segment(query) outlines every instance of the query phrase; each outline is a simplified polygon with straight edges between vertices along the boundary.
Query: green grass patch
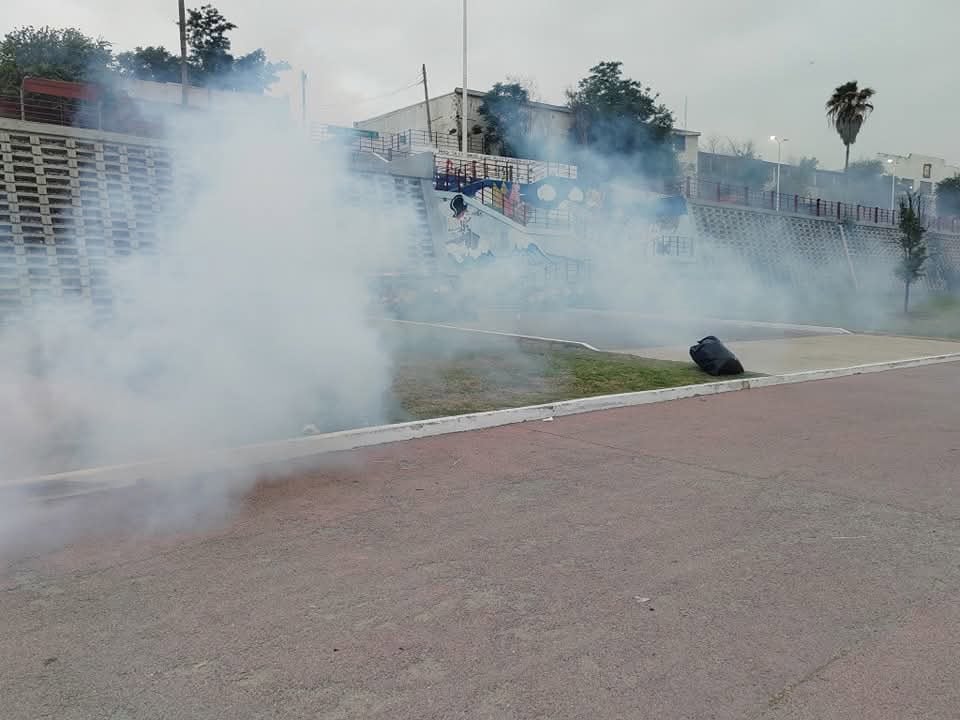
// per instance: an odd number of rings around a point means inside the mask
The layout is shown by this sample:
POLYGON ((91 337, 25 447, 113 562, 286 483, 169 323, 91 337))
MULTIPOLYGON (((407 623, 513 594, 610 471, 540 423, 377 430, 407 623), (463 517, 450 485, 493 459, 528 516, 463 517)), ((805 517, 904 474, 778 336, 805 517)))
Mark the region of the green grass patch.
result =
POLYGON ((464 348, 439 356, 416 350, 402 353, 396 366, 393 387, 395 411, 393 421, 422 419, 538 404, 570 399, 704 383, 715 380, 691 363, 671 362, 529 342, 494 344, 490 347, 464 348))
POLYGON ((878 324, 876 330, 896 334, 953 339, 960 339, 960 299, 948 296, 940 296, 923 303, 918 303, 906 314, 900 313, 889 318, 886 322, 878 324))

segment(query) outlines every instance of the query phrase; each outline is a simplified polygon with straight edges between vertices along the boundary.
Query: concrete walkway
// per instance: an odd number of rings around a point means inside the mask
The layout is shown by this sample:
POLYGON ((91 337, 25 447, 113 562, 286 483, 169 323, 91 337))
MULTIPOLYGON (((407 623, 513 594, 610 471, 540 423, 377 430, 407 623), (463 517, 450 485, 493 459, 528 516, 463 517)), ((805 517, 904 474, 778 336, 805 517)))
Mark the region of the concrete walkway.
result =
MULTIPOLYGON (((0 694, 3 720, 122 718, 393 720, 682 718, 724 720, 948 720, 960 706, 960 496, 957 469, 960 459, 960 364, 951 364, 734 393, 413 441, 340 456, 335 464, 241 494, 203 529, 143 538, 136 531, 156 520, 158 502, 130 491, 46 506, 36 519, 37 539, 71 529, 87 534, 63 551, 26 550, 0 568, 0 694)), ((180 508, 216 495, 206 486, 183 489, 180 508)))
MULTIPOLYGON (((960 353, 960 342, 891 336, 848 334, 781 338, 777 339, 734 341, 726 344, 737 354, 747 371, 768 374, 778 374, 845 367, 953 353, 960 353)), ((628 348, 617 351, 652 358, 690 362, 689 345, 679 346, 628 348)))
POLYGON ((632 312, 600 311, 570 309, 563 311, 527 312, 483 311, 474 321, 453 323, 466 327, 585 342, 603 350, 615 348, 641 348, 687 344, 703 336, 713 334, 732 341, 742 341, 840 334, 846 334, 841 329, 803 325, 643 314, 632 312))

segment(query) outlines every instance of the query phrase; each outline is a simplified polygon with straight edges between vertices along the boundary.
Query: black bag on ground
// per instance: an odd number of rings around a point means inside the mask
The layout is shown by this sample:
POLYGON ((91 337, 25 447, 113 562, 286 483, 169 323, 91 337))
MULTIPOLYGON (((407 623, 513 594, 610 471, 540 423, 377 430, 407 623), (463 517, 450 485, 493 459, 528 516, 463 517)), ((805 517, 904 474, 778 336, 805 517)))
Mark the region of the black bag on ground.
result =
POLYGON ((742 374, 744 370, 742 365, 736 356, 715 336, 707 336, 699 341, 696 345, 690 347, 690 356, 699 367, 707 373, 713 376, 742 374))

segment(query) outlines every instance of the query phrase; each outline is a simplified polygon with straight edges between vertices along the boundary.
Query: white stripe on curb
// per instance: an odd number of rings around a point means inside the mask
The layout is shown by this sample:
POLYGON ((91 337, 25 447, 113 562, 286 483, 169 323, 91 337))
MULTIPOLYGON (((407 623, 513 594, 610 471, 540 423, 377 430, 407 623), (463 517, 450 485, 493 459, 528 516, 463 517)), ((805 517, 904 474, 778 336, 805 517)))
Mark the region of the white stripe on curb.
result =
POLYGON ((465 327, 446 324, 417 321, 390 319, 388 321, 393 323, 432 328, 437 328, 475 334, 487 335, 543 342, 586 349, 595 352, 604 352, 590 344, 580 341, 544 337, 465 327))
POLYGON ((960 361, 960 352, 825 370, 809 371, 570 400, 546 404, 389 425, 363 428, 197 454, 191 457, 93 468, 6 482, 0 485, 4 489, 28 488, 47 483, 78 483, 76 490, 57 494, 63 496, 88 492, 91 484, 99 489, 118 488, 156 479, 200 471, 206 473, 270 465, 299 460, 323 454, 446 434, 476 430, 570 415, 731 392, 960 361))

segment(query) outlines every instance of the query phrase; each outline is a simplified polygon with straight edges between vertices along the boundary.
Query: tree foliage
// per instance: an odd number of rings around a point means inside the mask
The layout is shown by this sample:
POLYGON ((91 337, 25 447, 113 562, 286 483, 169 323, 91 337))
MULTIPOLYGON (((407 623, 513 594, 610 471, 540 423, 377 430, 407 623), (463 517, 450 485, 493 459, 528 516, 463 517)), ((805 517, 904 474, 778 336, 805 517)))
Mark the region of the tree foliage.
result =
POLYGON ((658 101, 659 95, 638 81, 623 76, 622 63, 617 61, 604 61, 591 68, 588 76, 580 80, 576 88, 568 91, 568 106, 572 115, 571 139, 574 144, 609 162, 622 159, 624 167, 610 169, 615 172, 621 170, 639 172, 655 177, 675 177, 678 171, 676 156, 671 141, 673 117, 669 110, 658 101))
POLYGON ((234 62, 229 89, 238 91, 262 93, 278 81, 280 73, 290 69, 290 65, 286 61, 272 62, 268 61, 265 53, 261 48, 237 58, 234 62))
POLYGON ((869 87, 859 88, 858 81, 854 80, 842 84, 834 89, 833 93, 826 103, 825 107, 828 119, 831 125, 837 132, 845 147, 845 171, 849 168, 850 147, 856 142, 859 133, 866 119, 874 109, 871 99, 875 94, 875 90, 869 87))
POLYGON ((901 257, 895 269, 895 274, 904 284, 904 313, 908 312, 911 285, 924 276, 924 266, 929 257, 925 237, 927 230, 925 223, 924 204, 922 196, 909 192, 900 202, 899 230, 901 234, 897 241, 901 252, 901 257))
POLYGON ((191 68, 200 85, 209 85, 215 82, 224 82, 232 72, 235 58, 230 53, 232 44, 226 33, 238 28, 235 24, 227 20, 218 9, 210 5, 205 5, 198 9, 187 10, 186 29, 187 44, 190 49, 191 68))
POLYGON ((487 92, 479 109, 479 113, 485 120, 486 128, 485 133, 488 147, 507 157, 518 157, 522 155, 529 155, 527 144, 530 127, 529 91, 517 82, 505 83, 498 82, 487 92))
POLYGON ((121 75, 143 80, 168 83, 180 81, 180 59, 161 46, 138 47, 134 50, 121 53, 116 56, 118 70, 121 75))
POLYGON ((937 215, 943 217, 960 216, 960 175, 956 175, 936 183, 936 207, 937 215))
POLYGON ((227 20, 217 8, 211 5, 205 5, 197 9, 189 9, 186 24, 187 43, 190 49, 190 71, 191 83, 212 88, 253 92, 263 92, 278 79, 279 72, 290 68, 286 62, 271 63, 261 48, 238 58, 231 54, 232 43, 227 34, 238 26, 227 20))
MULTIPOLYGON (((161 46, 138 47, 114 56, 111 43, 101 38, 94 39, 73 28, 28 27, 9 31, 0 44, 0 93, 16 94, 24 77, 31 76, 78 82, 108 83, 112 75, 159 82, 180 82, 180 57, 161 46)), ((186 30, 189 48, 188 73, 190 84, 223 89, 263 93, 278 80, 279 73, 290 68, 286 62, 270 62, 262 48, 235 58, 231 53, 231 42, 228 33, 237 27, 210 4, 188 11, 186 30)))
POLYGON ((25 26, 7 33, 0 44, 0 93, 13 94, 19 92, 20 85, 24 77, 37 77, 67 81, 101 80, 112 70, 113 62, 111 44, 102 38, 92 38, 73 28, 58 28, 25 26))

